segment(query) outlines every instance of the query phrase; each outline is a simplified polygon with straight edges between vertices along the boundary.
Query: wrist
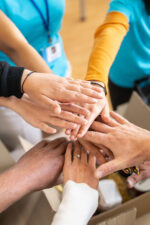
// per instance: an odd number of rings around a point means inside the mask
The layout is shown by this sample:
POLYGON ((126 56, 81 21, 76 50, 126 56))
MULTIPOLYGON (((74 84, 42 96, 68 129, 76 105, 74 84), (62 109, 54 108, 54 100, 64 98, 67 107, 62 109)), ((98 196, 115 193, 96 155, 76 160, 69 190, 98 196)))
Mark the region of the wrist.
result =
POLYGON ((107 95, 107 91, 104 83, 100 81, 91 80, 91 82, 90 80, 91 84, 99 86, 104 93, 106 95, 107 95))
POLYGON ((25 69, 22 76, 21 83, 21 89, 22 93, 27 93, 29 88, 29 82, 27 82, 28 78, 26 81, 26 79, 29 73, 32 73, 32 71, 25 69))

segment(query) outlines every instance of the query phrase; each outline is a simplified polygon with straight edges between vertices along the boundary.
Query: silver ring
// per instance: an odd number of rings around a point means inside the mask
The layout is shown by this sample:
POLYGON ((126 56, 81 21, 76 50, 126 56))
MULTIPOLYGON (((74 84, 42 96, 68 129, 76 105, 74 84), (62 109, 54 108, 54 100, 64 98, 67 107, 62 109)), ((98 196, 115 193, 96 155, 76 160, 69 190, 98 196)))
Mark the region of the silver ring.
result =
POLYGON ((78 155, 77 153, 76 158, 80 159, 80 157, 81 157, 79 153, 78 155))

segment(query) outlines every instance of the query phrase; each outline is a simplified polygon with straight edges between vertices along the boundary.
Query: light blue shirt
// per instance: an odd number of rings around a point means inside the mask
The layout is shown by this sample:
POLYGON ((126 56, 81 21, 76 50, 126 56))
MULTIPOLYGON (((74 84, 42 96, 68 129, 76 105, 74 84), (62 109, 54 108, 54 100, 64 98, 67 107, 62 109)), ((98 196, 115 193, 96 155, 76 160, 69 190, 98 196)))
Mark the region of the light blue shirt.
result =
MULTIPOLYGON (((42 50, 46 48, 50 45, 48 41, 48 35, 41 18, 39 14, 33 5, 30 0, 0 0, 0 9, 12 20, 22 33, 31 45, 39 52, 43 57, 42 50)), ((55 43, 60 43, 61 49, 61 56, 49 63, 48 64, 54 73, 61 76, 65 76, 66 72, 68 68, 68 62, 64 50, 62 40, 59 34, 62 25, 62 21, 65 9, 65 0, 48 0, 49 13, 50 17, 50 33, 52 40, 52 45, 57 44, 55 43)), ((44 0, 35 0, 40 9, 43 14, 46 20, 46 8, 44 0)), ((15 64, 4 54, 0 51, 0 61, 6 61, 13 66, 15 64)))
POLYGON ((110 70, 110 74, 109 75, 111 80, 116 84, 123 87, 127 87, 132 88, 134 84, 134 81, 142 78, 150 74, 150 16, 147 12, 143 0, 112 0, 110 4, 109 12, 116 11, 124 14, 128 19, 130 27, 129 26, 129 31, 123 41, 121 45, 120 49, 114 62, 110 70))

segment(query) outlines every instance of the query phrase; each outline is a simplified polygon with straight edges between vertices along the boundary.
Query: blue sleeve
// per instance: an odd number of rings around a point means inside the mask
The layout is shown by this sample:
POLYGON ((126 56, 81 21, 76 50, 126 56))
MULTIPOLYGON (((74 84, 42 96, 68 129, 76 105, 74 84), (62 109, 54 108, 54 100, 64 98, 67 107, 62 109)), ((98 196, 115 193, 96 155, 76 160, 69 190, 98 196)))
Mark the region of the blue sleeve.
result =
POLYGON ((113 11, 118 12, 119 12, 123 14, 127 17, 129 22, 131 21, 132 17, 132 12, 131 1, 133 0, 112 0, 110 3, 110 4, 109 8, 108 13, 111 12, 115 12, 113 11))

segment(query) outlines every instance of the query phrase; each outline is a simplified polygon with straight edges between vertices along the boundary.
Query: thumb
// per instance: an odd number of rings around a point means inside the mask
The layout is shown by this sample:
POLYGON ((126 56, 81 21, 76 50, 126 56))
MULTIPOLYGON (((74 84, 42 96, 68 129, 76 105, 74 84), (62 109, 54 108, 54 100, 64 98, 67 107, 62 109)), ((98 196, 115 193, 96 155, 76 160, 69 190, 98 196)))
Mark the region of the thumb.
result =
POLYGON ((113 173, 122 169, 123 169, 121 165, 120 167, 120 163, 118 159, 115 159, 110 161, 106 163, 105 163, 98 167, 95 173, 95 176, 99 179, 113 173))

